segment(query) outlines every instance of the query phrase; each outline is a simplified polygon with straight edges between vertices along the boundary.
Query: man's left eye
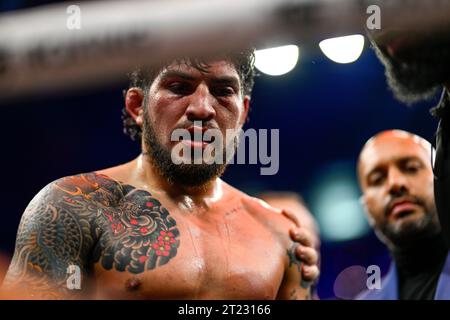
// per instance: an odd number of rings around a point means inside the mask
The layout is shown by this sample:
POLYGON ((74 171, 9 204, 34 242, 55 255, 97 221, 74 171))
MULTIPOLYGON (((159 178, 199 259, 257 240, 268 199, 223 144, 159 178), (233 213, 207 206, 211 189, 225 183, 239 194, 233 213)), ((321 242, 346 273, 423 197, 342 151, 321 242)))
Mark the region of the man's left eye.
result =
POLYGON ((405 172, 413 174, 417 173, 421 168, 421 165, 418 163, 407 163, 404 168, 405 172))
POLYGON ((229 96, 234 94, 234 92, 233 88, 229 87, 217 87, 212 89, 212 93, 217 96, 229 96))
POLYGON ((418 171, 419 169, 419 167, 417 166, 407 166, 406 169, 409 173, 410 172, 414 173, 418 171))

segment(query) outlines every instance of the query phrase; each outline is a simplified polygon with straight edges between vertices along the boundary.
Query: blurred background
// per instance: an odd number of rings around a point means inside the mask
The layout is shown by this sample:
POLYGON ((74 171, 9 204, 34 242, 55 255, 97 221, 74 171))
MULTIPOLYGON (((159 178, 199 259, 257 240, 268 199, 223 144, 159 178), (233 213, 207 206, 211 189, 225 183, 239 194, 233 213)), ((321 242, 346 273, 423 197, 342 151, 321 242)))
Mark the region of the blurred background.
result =
MULTIPOLYGON (((346 45, 329 43, 302 48, 301 43, 275 52, 259 52, 259 71, 252 98, 250 117, 247 128, 280 130, 280 170, 275 176, 260 176, 260 165, 230 165, 224 177, 227 182, 253 195, 269 190, 292 191, 301 194, 317 221, 321 232, 321 276, 318 286, 318 294, 321 299, 343 298, 338 292, 340 273, 350 267, 376 265, 380 266, 382 274, 388 271, 389 257, 384 245, 380 243, 367 224, 363 210, 359 202, 360 193, 356 178, 355 166, 359 151, 366 140, 379 131, 396 128, 411 131, 431 141, 437 124, 429 114, 429 108, 438 102, 438 97, 429 102, 407 107, 396 101, 387 87, 383 69, 366 39, 362 36, 344 40, 346 45), (275 62, 269 58, 282 53, 275 62), (278 61, 284 62, 281 67, 273 64, 278 61)), ((8 102, 1 105, 0 144, 2 148, 0 163, 3 179, 0 192, 2 219, 0 225, 0 249, 8 259, 13 253, 16 233, 21 214, 31 199, 44 186, 59 177, 111 167, 128 161, 139 155, 139 144, 130 140, 122 131, 121 110, 123 105, 122 90, 127 88, 127 82, 119 85, 8 102)), ((0 12, 11 11, 58 1, 2 0, 0 4, 0 12)))

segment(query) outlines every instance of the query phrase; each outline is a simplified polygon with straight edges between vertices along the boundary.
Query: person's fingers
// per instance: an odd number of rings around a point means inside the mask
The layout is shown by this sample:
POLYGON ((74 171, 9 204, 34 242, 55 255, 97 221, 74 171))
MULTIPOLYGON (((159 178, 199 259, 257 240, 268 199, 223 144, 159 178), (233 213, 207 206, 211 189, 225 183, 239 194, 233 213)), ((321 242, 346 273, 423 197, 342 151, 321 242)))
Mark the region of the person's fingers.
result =
POLYGON ((294 223, 297 227, 301 227, 301 225, 300 218, 298 214, 292 210, 284 209, 282 209, 282 214, 292 221, 294 222, 294 223))
POLYGON ((307 265, 316 265, 318 261, 318 255, 317 251, 313 248, 309 247, 305 247, 300 245, 298 245, 295 252, 296 256, 301 260, 307 265))
POLYGON ((308 282, 314 282, 319 278, 320 272, 320 271, 317 265, 311 266, 305 265, 305 263, 302 267, 302 280, 308 282))
POLYGON ((307 229, 303 228, 293 228, 289 230, 290 234, 292 240, 299 243, 304 246, 311 247, 312 247, 313 238, 311 234, 307 229))

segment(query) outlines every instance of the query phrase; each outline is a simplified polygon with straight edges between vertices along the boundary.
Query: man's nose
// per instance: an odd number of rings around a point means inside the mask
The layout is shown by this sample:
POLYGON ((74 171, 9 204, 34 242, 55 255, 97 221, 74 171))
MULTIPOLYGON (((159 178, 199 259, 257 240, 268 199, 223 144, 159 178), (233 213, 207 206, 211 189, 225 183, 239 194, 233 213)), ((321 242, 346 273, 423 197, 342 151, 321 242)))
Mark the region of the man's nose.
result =
POLYGON ((214 118, 216 114, 216 112, 214 108, 215 98, 209 91, 208 87, 204 84, 200 84, 193 93, 189 96, 189 104, 186 111, 187 116, 189 120, 193 121, 197 120, 208 121, 214 118))
POLYGON ((398 196, 405 194, 408 190, 407 180, 404 174, 397 169, 391 169, 388 174, 388 186, 389 190, 388 190, 391 195, 398 196))

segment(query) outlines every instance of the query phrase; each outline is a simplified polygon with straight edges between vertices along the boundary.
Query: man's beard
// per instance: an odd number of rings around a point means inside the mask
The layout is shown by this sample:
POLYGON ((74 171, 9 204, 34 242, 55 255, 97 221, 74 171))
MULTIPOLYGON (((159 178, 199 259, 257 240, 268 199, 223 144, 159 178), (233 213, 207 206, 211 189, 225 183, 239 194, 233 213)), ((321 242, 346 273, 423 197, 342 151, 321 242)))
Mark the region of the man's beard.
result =
POLYGON ((442 86, 450 80, 450 35, 446 34, 446 37, 439 37, 422 40, 420 45, 408 48, 402 53, 402 61, 397 61, 384 52, 374 43, 375 52, 385 67, 387 81, 396 98, 405 103, 410 104, 432 98, 436 93, 442 89, 442 86))
POLYGON ((179 164, 175 164, 172 160, 171 155, 171 150, 163 146, 159 141, 153 126, 146 112, 143 118, 143 143, 144 143, 151 162, 159 172, 169 183, 186 187, 200 187, 215 178, 219 177, 224 173, 228 161, 236 149, 237 142, 233 141, 234 146, 230 147, 224 146, 222 154, 227 155, 227 159, 221 163, 216 163, 208 164, 204 163, 200 164, 187 164, 183 163, 179 164), (232 151, 227 154, 226 150, 232 151))
POLYGON ((383 224, 377 226, 378 231, 396 248, 403 248, 412 246, 423 240, 439 233, 441 229, 437 217, 437 213, 430 213, 430 211, 426 211, 423 217, 416 221, 404 222, 399 221, 393 223, 386 220, 383 224))

